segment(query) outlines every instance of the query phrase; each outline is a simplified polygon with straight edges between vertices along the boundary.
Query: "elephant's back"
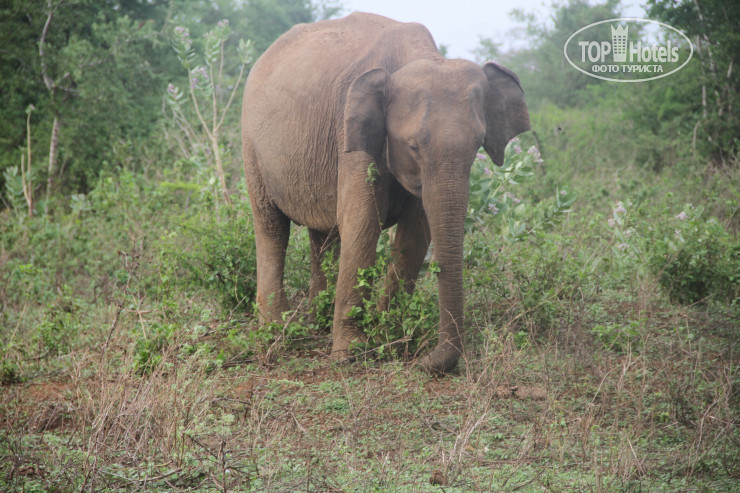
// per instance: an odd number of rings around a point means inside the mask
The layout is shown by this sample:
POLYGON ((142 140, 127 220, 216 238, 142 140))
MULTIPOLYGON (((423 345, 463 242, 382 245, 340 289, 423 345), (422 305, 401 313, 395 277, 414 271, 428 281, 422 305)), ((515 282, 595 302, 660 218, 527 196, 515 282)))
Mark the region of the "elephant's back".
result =
POLYGON ((298 125, 335 117, 342 112, 346 90, 356 75, 365 71, 364 66, 373 62, 362 62, 385 32, 403 24, 375 14, 355 13, 345 18, 314 23, 296 25, 276 40, 263 54, 251 70, 246 83, 244 97, 244 114, 248 125, 261 127, 268 126, 298 125))
POLYGON ((251 85, 256 89, 267 84, 271 87, 303 86, 320 79, 329 80, 335 79, 350 66, 357 62, 363 51, 367 50, 384 31, 403 24, 376 14, 354 13, 344 18, 307 24, 298 24, 282 35, 265 51, 251 70, 247 85, 248 91, 251 85), (297 80, 290 75, 299 73, 307 78, 297 80))

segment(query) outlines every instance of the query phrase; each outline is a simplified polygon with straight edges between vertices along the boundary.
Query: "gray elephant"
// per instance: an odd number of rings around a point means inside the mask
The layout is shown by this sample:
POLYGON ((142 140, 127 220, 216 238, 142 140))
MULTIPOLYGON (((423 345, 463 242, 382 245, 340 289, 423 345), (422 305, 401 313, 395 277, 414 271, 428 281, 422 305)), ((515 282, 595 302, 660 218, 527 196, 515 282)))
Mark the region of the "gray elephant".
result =
POLYGON ((320 265, 326 247, 337 239, 341 242, 332 334, 332 358, 347 359, 351 342, 366 339, 349 313, 367 293, 356 287, 358 269, 372 265, 376 259, 376 245, 382 229, 397 225, 391 263, 386 282, 386 301, 403 281, 404 288, 412 291, 431 241, 439 269, 438 282, 440 313, 438 346, 420 362, 429 373, 445 373, 454 368, 462 352, 463 312, 463 239, 470 169, 481 145, 497 165, 502 165, 506 143, 513 137, 530 129, 529 117, 519 80, 513 72, 495 63, 486 63, 482 68, 469 61, 443 58, 427 28, 417 23, 401 23, 374 14, 354 13, 346 18, 298 25, 283 35, 255 63, 245 86, 242 119, 243 156, 250 201, 253 209, 257 251, 257 303, 263 320, 277 320, 289 307, 282 283, 291 221, 307 226, 311 244, 311 298, 327 285, 320 265))

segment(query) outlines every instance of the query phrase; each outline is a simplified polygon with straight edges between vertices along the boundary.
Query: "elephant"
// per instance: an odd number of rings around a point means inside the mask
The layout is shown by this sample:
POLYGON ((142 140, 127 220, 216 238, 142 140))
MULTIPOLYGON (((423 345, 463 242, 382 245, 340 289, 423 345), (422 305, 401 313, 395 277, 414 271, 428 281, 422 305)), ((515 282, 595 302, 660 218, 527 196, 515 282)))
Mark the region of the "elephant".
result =
POLYGON ((290 307, 282 284, 291 222, 307 226, 311 248, 310 298, 327 286, 320 262, 329 245, 339 242, 339 261, 332 332, 332 359, 348 360, 352 342, 367 341, 350 312, 369 294, 357 286, 358 269, 375 264, 377 242, 383 229, 397 225, 385 282, 384 305, 401 285, 411 293, 431 243, 438 268, 439 328, 437 345, 419 361, 427 372, 441 375, 454 369, 462 353, 464 332, 463 253, 464 223, 467 209, 470 169, 481 146, 497 165, 502 165, 508 140, 530 129, 529 115, 520 81, 512 71, 491 61, 481 67, 467 60, 443 58, 430 33, 422 24, 398 22, 375 14, 354 13, 344 18, 296 25, 276 40, 255 63, 245 83, 241 123, 243 160, 254 222, 257 256, 257 305, 262 321, 276 321, 290 307))

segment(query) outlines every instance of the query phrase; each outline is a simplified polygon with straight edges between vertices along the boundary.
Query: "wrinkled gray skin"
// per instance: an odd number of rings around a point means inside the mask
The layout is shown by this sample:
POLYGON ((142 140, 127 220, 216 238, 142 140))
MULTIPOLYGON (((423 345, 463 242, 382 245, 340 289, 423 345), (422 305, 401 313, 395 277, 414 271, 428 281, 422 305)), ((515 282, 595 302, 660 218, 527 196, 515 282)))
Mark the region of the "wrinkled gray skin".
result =
POLYGON ((440 270, 438 274, 440 325, 438 346, 420 362, 429 373, 445 373, 454 368, 462 352, 463 306, 463 237, 471 165, 481 144, 496 164, 501 166, 507 141, 530 128, 529 117, 519 80, 510 70, 490 62, 481 68, 469 61, 443 59, 426 27, 415 23, 400 23, 377 15, 356 13, 342 19, 295 26, 275 42, 256 63, 246 83, 242 119, 243 156, 250 199, 254 214, 257 251, 257 301, 263 320, 279 320, 282 312, 290 309, 282 286, 290 221, 307 226, 311 242, 311 298, 327 286, 320 266, 322 255, 338 237, 341 241, 334 321, 332 358, 347 359, 350 343, 366 339, 348 313, 368 293, 356 288, 358 268, 366 268, 376 261, 376 246, 381 230, 397 224, 392 264, 387 277, 382 310, 403 279, 405 289, 412 290, 431 240, 440 270), (368 180, 370 166, 377 168, 377 178, 368 180))

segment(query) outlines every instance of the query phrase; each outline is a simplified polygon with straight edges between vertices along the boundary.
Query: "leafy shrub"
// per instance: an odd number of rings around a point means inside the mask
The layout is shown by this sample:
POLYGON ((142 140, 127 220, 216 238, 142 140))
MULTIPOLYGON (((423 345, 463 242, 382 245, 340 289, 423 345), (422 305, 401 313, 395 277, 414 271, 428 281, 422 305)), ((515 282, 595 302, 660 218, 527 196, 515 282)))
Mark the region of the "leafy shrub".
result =
POLYGON ((69 286, 64 286, 61 296, 52 304, 47 307, 44 318, 35 335, 35 339, 42 348, 51 354, 59 354, 68 350, 80 327, 79 313, 82 309, 82 303, 73 297, 69 286))
POLYGON ((19 374, 19 369, 18 365, 14 362, 7 359, 3 359, 0 363, 0 385, 8 385, 20 382, 22 380, 19 374))
POLYGON ((133 330, 135 335, 134 350, 134 368, 137 373, 142 374, 147 374, 157 367, 162 358, 162 352, 166 345, 171 342, 177 328, 176 324, 160 323, 152 323, 146 327, 137 323, 133 330))
POLYGON ((335 250, 340 247, 336 244, 332 250, 326 253, 322 262, 322 269, 327 281, 327 288, 317 294, 311 303, 311 313, 315 328, 329 330, 332 326, 335 303, 336 286, 338 271, 338 258, 335 254, 335 250))
POLYGON ((702 206, 694 207, 688 203, 682 211, 651 231, 650 243, 647 249, 650 253, 650 267, 659 280, 660 284, 673 301, 680 303, 694 303, 710 298, 725 301, 734 301, 740 297, 740 242, 732 235, 713 217, 705 221, 702 217, 704 210, 702 206))
POLYGON ((43 270, 33 263, 26 262, 26 259, 12 259, 5 265, 0 273, 0 294, 2 297, 3 304, 21 303, 23 299, 47 300, 51 294, 52 291, 48 277, 44 275, 43 270))
MULTIPOLYGON (((367 289, 370 293, 361 306, 354 307, 348 315, 357 319, 357 325, 367 334, 368 340, 361 349, 373 352, 376 357, 383 359, 405 355, 413 355, 423 343, 428 343, 438 325, 438 305, 436 284, 430 275, 418 278, 414 292, 409 295, 401 284, 389 305, 388 311, 377 310, 380 299, 385 295, 382 279, 387 273, 390 257, 389 235, 385 233, 381 238, 377 263, 365 269, 358 269, 357 287, 367 289)), ((440 271, 433 261, 427 268, 429 275, 440 271)))
POLYGON ((641 335, 639 329, 641 323, 633 321, 627 326, 623 326, 619 324, 608 324, 595 326, 591 331, 601 343, 604 349, 618 353, 624 353, 630 350, 634 351, 641 349, 641 335))
POLYGON ((216 297, 224 309, 229 310, 241 307, 245 310, 250 308, 255 297, 256 289, 256 251, 251 210, 247 200, 235 201, 230 205, 221 204, 217 209, 206 200, 200 212, 182 222, 178 228, 162 239, 161 249, 163 270, 160 274, 160 282, 165 285, 180 282, 193 289, 202 289, 216 297))
POLYGON ((564 190, 557 190, 552 203, 544 203, 537 207, 530 206, 513 193, 521 182, 534 175, 534 167, 543 162, 537 147, 531 146, 526 153, 522 151, 519 139, 515 137, 507 147, 504 164, 500 167, 494 165, 485 154, 479 154, 471 168, 468 210, 466 221, 466 230, 469 234, 475 227, 485 227, 492 228, 510 243, 521 241, 529 235, 538 235, 564 218, 576 198, 564 190))

